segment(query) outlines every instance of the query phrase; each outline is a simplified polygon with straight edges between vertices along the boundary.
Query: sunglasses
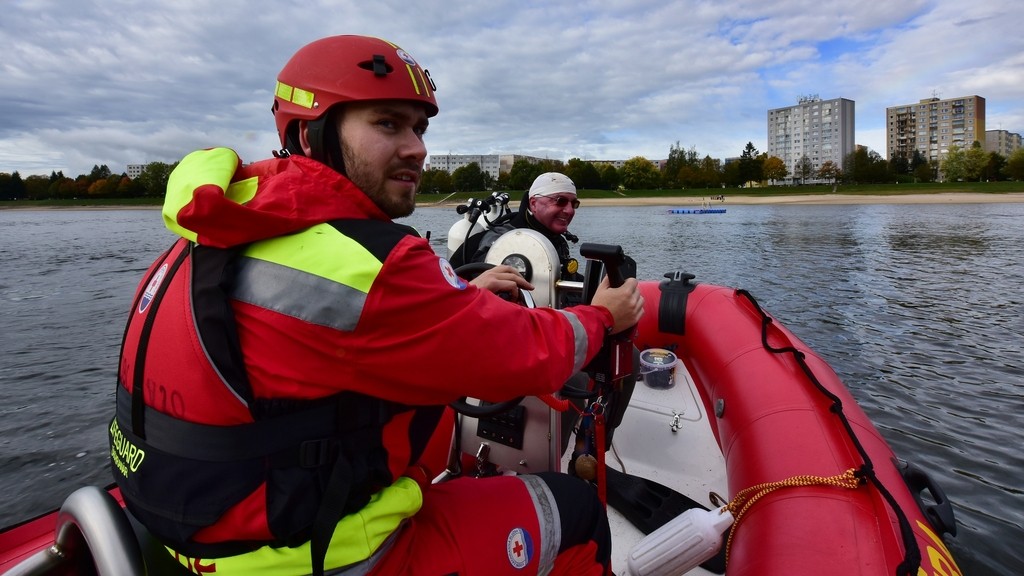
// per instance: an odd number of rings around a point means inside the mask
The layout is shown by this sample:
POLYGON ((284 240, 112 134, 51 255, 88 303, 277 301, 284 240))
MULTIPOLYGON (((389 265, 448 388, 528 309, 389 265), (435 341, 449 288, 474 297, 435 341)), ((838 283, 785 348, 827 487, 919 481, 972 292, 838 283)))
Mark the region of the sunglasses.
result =
POLYGON ((575 198, 570 199, 569 197, 563 196, 546 196, 549 200, 553 201, 556 206, 560 208, 564 208, 567 205, 571 204, 573 209, 577 209, 580 205, 580 201, 575 198))

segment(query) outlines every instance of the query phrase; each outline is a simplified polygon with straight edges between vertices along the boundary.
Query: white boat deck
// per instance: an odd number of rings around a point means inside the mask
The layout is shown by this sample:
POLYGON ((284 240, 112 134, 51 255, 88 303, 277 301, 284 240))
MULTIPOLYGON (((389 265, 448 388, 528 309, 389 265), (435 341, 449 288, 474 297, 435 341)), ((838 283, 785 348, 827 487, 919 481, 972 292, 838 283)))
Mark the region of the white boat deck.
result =
MULTIPOLYGON (((724 460, 710 427, 708 418, 693 381, 681 363, 677 362, 674 387, 667 389, 654 389, 638 381, 622 423, 613 437, 613 450, 608 451, 607 466, 666 485, 711 509, 709 493, 714 492, 726 498, 728 494, 724 460)), ((613 570, 620 576, 628 573, 626 560, 631 549, 644 536, 629 521, 609 506, 609 516, 613 537, 613 570)), ((713 574, 697 567, 688 574, 713 574)))
MULTIPOLYGON (((615 432, 611 449, 606 454, 607 466, 669 487, 710 509, 710 491, 728 497, 724 459, 710 427, 709 420, 694 383, 681 362, 677 361, 673 388, 654 389, 641 381, 637 383, 628 408, 619 427, 615 432)), ((487 444, 489 460, 501 469, 524 473, 555 469, 565 472, 572 452, 571 445, 564 455, 559 454, 557 434, 562 415, 551 410, 537 398, 528 397, 522 403, 526 411, 523 449, 516 449, 477 436, 477 424, 474 418, 463 417, 462 449, 473 454, 481 443, 487 444)), ((613 539, 613 570, 620 576, 627 574, 628 553, 644 535, 627 519, 609 506, 608 510, 613 539)), ((688 574, 713 574, 697 567, 688 574)))

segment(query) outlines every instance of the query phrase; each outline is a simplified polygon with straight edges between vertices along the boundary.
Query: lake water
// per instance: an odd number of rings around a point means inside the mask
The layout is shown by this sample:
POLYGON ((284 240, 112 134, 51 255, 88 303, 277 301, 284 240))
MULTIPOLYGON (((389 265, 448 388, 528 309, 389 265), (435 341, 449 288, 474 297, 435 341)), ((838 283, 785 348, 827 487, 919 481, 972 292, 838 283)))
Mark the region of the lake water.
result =
MULTIPOLYGON (((1023 574, 1024 508, 1022 437, 1024 412, 1024 204, 979 204, 975 205, 727 206, 726 214, 700 215, 669 214, 666 207, 582 207, 571 229, 586 241, 620 244, 638 262, 639 278, 654 279, 676 269, 694 273, 698 280, 748 289, 769 311, 830 362, 898 455, 928 469, 953 502, 960 533, 946 540, 965 575, 1023 574)), ((118 347, 133 289, 147 266, 173 240, 156 210, 0 211, 0 491, 8 496, 0 504, 0 527, 57 506, 65 495, 81 485, 110 483, 104 431, 111 413, 118 347)), ((446 252, 446 232, 457 216, 452 208, 422 208, 404 222, 428 232, 439 255, 446 252)))

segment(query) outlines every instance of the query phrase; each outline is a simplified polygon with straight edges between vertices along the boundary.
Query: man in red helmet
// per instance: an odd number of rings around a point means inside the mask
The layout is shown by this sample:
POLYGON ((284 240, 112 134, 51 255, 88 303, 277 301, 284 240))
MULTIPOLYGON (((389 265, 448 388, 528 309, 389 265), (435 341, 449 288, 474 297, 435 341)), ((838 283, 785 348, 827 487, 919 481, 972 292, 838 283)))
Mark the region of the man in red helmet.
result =
POLYGON ((235 153, 223 147, 195 152, 183 159, 170 178, 163 212, 166 225, 182 237, 149 268, 136 293, 122 345, 116 415, 110 426, 112 468, 130 512, 171 552, 167 556, 197 574, 602 574, 608 569, 610 538, 604 510, 585 483, 561 474, 465 478, 431 484, 446 465, 454 424, 447 404, 465 395, 492 401, 552 392, 598 353, 604 336, 637 324, 643 306, 634 280, 614 289, 603 283, 591 304, 562 310, 530 309, 506 302, 492 292, 532 288, 509 267, 498 267, 467 284, 414 230, 391 220, 411 213, 426 153, 422 137, 437 108, 432 79, 409 54, 385 40, 337 35, 300 48, 279 74, 273 110, 284 149, 276 158, 244 166, 235 153), (458 346, 460 362, 450 367, 444 362, 458 346))

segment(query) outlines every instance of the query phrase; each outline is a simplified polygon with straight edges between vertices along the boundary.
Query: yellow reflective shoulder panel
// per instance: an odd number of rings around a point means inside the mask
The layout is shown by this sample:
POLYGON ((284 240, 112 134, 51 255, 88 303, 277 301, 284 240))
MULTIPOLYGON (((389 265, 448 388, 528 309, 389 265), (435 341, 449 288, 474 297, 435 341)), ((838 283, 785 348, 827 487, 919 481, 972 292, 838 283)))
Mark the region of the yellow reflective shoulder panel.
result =
POLYGON ((250 201, 256 195, 259 181, 258 177, 253 177, 232 183, 225 192, 226 197, 236 203, 240 204, 244 204, 250 201))
MULTIPOLYGON (((215 148, 207 150, 195 151, 184 157, 169 176, 162 213, 165 226, 173 232, 193 242, 198 238, 194 231, 188 230, 178 224, 177 217, 183 208, 192 202, 194 190, 200 186, 213 184, 224 190, 228 189, 239 163, 238 155, 230 148, 215 148)), ((240 189, 237 194, 243 194, 240 189)))
POLYGON ((274 238, 259 242, 246 251, 246 256, 286 266, 348 286, 367 294, 382 267, 381 262, 363 246, 328 224, 319 224, 298 233, 274 238))

